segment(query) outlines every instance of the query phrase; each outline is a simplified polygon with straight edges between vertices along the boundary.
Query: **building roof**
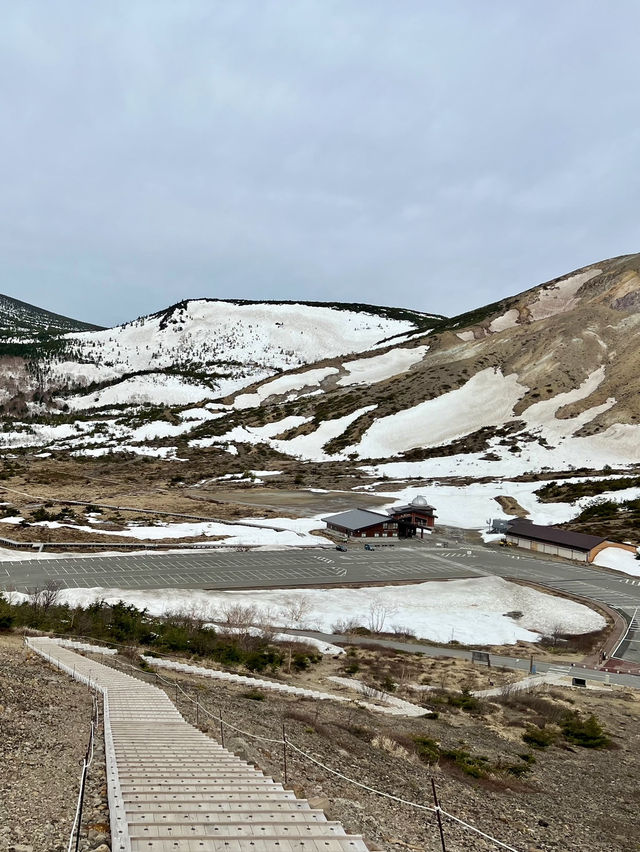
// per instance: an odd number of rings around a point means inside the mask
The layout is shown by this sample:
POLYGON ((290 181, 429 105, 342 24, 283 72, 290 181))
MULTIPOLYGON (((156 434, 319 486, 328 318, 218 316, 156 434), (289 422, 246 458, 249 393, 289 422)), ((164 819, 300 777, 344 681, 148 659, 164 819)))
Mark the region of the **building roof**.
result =
POLYGON ((358 508, 322 518, 325 523, 330 523, 351 530, 361 529, 377 525, 384 522, 388 522, 393 519, 388 515, 358 508))
POLYGON ((549 526, 536 525, 524 519, 518 518, 508 523, 507 533, 538 541, 550 543, 582 551, 588 551, 604 542, 605 538, 570 531, 549 526))
POLYGON ((434 513, 434 507, 426 503, 427 502, 418 504, 412 501, 412 502, 406 505, 392 507, 390 511, 393 516, 402 513, 407 513, 411 512, 416 514, 423 513, 428 515, 434 513))

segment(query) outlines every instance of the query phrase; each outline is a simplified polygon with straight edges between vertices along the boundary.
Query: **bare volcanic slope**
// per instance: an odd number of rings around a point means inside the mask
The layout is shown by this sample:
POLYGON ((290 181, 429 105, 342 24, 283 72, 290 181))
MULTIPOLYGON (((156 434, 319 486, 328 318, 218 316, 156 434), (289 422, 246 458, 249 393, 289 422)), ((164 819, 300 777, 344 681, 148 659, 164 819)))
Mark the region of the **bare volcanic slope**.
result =
POLYGON ((400 475, 504 475, 535 471, 640 463, 640 255, 630 255, 594 264, 477 311, 438 324, 431 332, 383 350, 347 359, 318 362, 309 368, 255 385, 230 399, 235 411, 224 418, 234 427, 224 432, 225 420, 215 424, 211 438, 193 442, 197 446, 232 441, 264 444, 287 456, 310 461, 352 460, 392 464, 388 472, 400 475))

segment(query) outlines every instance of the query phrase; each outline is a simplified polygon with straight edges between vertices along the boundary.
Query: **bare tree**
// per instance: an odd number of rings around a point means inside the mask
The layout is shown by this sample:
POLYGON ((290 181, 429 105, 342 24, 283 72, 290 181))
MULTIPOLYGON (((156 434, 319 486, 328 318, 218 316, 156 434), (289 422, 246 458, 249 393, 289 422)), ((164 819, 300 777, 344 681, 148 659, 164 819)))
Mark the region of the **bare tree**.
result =
POLYGON ((370 602, 368 614, 368 626, 370 631, 374 633, 378 633, 382 632, 388 616, 393 615, 396 607, 390 606, 379 599, 375 599, 370 602))
POLYGON ((258 615, 258 611, 256 605, 244 605, 236 603, 234 604, 228 604, 223 607, 222 612, 225 624, 231 627, 245 629, 251 626, 257 621, 258 615))
POLYGON ((260 637, 269 642, 273 642, 278 632, 274 624, 276 623, 278 616, 270 606, 264 609, 261 609, 258 614, 257 625, 260 631, 260 637))
POLYGON ((302 628, 306 625, 307 618, 313 610, 313 606, 311 600, 307 597, 301 595, 288 598, 280 609, 281 617, 284 621, 285 625, 289 627, 302 628))
POLYGON ((30 597, 30 604, 33 611, 41 615, 45 615, 49 610, 53 606, 58 602, 60 587, 55 581, 50 580, 43 586, 34 587, 28 590, 30 597))
POLYGON ((338 620, 331 625, 331 632, 334 634, 347 634, 355 632, 357 628, 362 627, 359 621, 355 618, 349 618, 351 619, 338 620))

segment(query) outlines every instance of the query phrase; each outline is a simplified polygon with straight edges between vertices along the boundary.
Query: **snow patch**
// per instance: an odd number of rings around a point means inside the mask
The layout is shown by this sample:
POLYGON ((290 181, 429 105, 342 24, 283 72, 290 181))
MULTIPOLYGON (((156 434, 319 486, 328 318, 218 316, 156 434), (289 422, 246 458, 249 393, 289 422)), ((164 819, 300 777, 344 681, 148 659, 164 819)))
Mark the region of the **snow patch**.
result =
POLYGON ((327 367, 309 370, 303 372, 279 377, 262 385, 253 393, 239 395, 234 401, 234 408, 239 409, 257 407, 269 397, 316 386, 327 377, 339 373, 336 367, 327 367))
POLYGON ((489 326, 489 331, 492 333, 498 333, 502 331, 516 326, 519 315, 518 309, 509 309, 506 313, 492 321, 489 326))
POLYGON ((597 554, 593 561, 595 565, 615 570, 633 576, 640 577, 640 560, 636 558, 635 554, 620 548, 610 547, 606 547, 597 554))
MULTIPOLYGON (((584 633, 603 628, 606 622, 600 615, 582 604, 547 594, 495 577, 422 583, 402 586, 330 589, 304 589, 304 596, 310 605, 309 627, 331 633, 332 626, 346 618, 367 626, 372 617, 382 621, 382 629, 390 630, 395 625, 412 630, 418 637, 445 643, 455 640, 464 644, 494 645, 513 644, 520 640, 534 641, 558 628, 567 633, 584 633), (524 615, 515 621, 504 613, 520 610, 524 615)), ((255 605, 265 617, 276 607, 286 607, 292 590, 209 591, 174 589, 139 591, 95 588, 61 590, 60 599, 72 605, 88 605, 99 598, 113 604, 120 600, 148 610, 151 615, 158 616, 177 611, 197 612, 203 617, 215 622, 219 613, 232 604, 255 605)))
POLYGON ((194 384, 179 377, 158 373, 147 375, 131 377, 98 391, 64 400, 72 411, 78 411, 111 405, 182 405, 201 401, 216 395, 212 389, 200 383, 194 384))
POLYGON ((342 435, 349 425, 360 417, 378 407, 374 405, 362 408, 340 418, 322 422, 314 432, 287 440, 273 440, 269 443, 273 449, 304 460, 317 461, 324 461, 342 457, 338 454, 331 456, 325 453, 323 449, 328 442, 342 435))
POLYGON ((406 371, 412 366, 422 360, 430 347, 425 345, 411 349, 405 349, 399 348, 380 355, 343 363, 343 367, 348 375, 340 378, 337 383, 340 386, 345 386, 361 384, 368 384, 383 381, 406 371))
POLYGON ((488 368, 479 372, 460 388, 419 404, 409 409, 379 419, 364 433, 359 444, 349 450, 355 450, 361 458, 375 458, 388 456, 420 447, 432 447, 448 443, 484 427, 501 425, 504 421, 513 417, 513 407, 526 391, 526 387, 520 384, 516 375, 503 376, 501 372, 488 368))

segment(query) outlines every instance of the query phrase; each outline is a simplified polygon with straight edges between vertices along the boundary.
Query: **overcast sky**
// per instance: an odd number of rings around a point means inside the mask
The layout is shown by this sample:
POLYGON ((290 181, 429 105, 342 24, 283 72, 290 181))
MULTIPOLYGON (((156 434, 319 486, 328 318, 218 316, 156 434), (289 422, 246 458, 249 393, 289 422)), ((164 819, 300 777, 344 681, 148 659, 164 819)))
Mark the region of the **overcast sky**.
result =
POLYGON ((599 259, 640 250, 640 3, 635 0, 440 0, 202 0, 111 0, 105 3, 0 0, 0 292, 97 324, 115 324, 192 297, 363 301, 451 314, 506 296, 599 259))

